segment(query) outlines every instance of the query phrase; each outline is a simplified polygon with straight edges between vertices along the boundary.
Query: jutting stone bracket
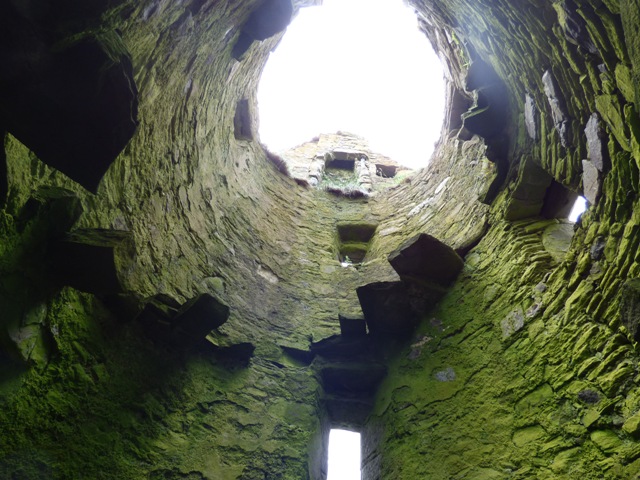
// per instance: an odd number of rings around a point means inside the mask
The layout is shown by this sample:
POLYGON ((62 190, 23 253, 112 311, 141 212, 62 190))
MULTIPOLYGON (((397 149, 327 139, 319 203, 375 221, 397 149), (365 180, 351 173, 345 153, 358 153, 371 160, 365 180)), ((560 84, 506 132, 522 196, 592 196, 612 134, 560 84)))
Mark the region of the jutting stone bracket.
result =
POLYGON ((448 287, 461 271, 464 263, 461 257, 450 247, 430 235, 422 233, 405 242, 389 255, 388 259, 394 269, 400 275, 400 282, 375 282, 358 288, 357 292, 369 331, 375 335, 394 335, 403 336, 410 335, 425 313, 433 307, 446 292, 448 287))

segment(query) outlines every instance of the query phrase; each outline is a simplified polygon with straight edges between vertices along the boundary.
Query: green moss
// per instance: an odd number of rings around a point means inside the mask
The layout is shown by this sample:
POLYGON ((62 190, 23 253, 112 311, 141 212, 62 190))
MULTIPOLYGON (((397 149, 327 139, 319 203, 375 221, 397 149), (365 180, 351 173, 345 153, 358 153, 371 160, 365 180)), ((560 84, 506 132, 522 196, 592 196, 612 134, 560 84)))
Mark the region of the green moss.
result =
POLYGON ((623 119, 622 112, 618 99, 612 95, 601 95, 596 97, 596 108, 606 122, 621 147, 629 152, 628 129, 623 119))

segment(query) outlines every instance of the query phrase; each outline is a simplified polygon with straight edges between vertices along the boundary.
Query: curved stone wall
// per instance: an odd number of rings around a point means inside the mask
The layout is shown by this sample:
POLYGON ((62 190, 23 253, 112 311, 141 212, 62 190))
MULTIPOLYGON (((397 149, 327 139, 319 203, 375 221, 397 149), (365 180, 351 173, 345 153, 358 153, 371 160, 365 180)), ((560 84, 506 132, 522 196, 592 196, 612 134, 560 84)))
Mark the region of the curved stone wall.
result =
MULTIPOLYGON (((0 228, 0 359, 5 367, 0 375, 0 473, 18 478, 326 478, 325 434, 332 423, 363 430, 364 478, 631 478, 639 472, 636 329, 638 262, 637 202, 640 134, 638 111, 638 2, 475 2, 459 0, 414 3, 425 31, 449 67, 449 115, 430 169, 372 199, 347 199, 299 186, 273 166, 257 140, 255 89, 259 73, 289 13, 286 2, 229 1, 153 2, 111 2, 84 11, 71 2, 68 11, 44 20, 45 2, 11 12, 29 23, 37 48, 63 49, 94 31, 117 32, 119 58, 130 58, 137 100, 137 129, 92 194, 40 161, 32 151, 43 151, 9 121, 6 110, 0 109, 7 177, 0 228), (338 317, 355 320, 360 316, 356 287, 399 279, 386 256, 418 233, 430 233, 465 257, 464 270, 435 309, 420 312, 421 321, 412 337, 348 339, 338 317), (361 266, 340 266, 338 225, 378 225, 361 266), (195 306, 203 293, 230 308, 227 321, 204 336, 195 306), (560 218, 574 193, 583 191, 593 204, 574 229, 560 218), (372 415, 351 421, 344 416, 353 410, 372 415)), ((42 58, 16 48, 16 40, 2 38, 2 58, 42 58)), ((2 76, 3 96, 13 90, 2 76)))

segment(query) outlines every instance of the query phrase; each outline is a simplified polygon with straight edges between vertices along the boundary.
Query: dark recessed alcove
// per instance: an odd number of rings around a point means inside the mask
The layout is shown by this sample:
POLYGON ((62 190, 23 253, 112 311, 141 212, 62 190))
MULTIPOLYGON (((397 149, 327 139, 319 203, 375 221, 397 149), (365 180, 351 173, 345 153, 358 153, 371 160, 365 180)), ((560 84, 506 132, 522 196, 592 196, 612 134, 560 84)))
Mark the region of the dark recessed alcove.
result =
POLYGON ((330 169, 343 170, 352 171, 354 170, 355 160, 351 159, 331 159, 326 161, 325 165, 325 169, 330 169))
POLYGON ((392 178, 396 176, 398 169, 398 167, 394 165, 375 164, 376 170, 376 175, 385 178, 392 178))
POLYGON ((364 259, 368 250, 370 242, 377 228, 377 224, 373 223, 359 222, 349 223, 351 222, 341 222, 337 226, 339 261, 355 264, 360 264, 364 259))

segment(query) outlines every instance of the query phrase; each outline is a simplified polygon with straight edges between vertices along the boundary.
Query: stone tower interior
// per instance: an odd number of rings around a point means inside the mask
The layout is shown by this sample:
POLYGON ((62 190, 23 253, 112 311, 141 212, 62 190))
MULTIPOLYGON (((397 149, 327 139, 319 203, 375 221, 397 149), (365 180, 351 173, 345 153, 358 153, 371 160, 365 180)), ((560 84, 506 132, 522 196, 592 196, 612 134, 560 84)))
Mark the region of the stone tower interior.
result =
POLYGON ((640 0, 408 0, 447 71, 447 109, 442 135, 430 165, 411 179, 370 197, 344 198, 296 183, 258 141, 256 88, 262 68, 295 13, 317 0, 66 0, 61 2, 4 0, 0 5, 0 128, 3 138, 0 171, 0 477, 10 479, 326 479, 326 437, 333 426, 362 432, 362 479, 632 479, 640 476, 640 378, 637 341, 640 336, 640 0), (584 194, 590 206, 575 225, 565 218, 575 196, 584 194), (358 250, 359 264, 341 267, 340 255, 358 250))

